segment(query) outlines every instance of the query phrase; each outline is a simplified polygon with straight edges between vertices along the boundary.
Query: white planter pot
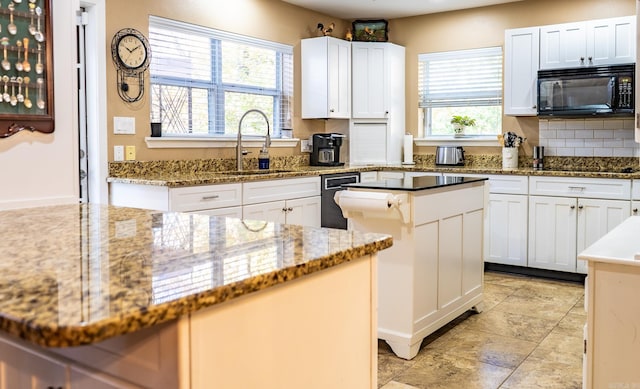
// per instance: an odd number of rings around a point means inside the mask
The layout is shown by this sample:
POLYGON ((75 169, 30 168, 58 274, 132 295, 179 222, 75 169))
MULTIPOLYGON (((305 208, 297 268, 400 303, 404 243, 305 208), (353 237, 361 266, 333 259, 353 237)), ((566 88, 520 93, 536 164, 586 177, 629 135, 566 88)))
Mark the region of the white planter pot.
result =
POLYGON ((518 168, 518 147, 502 147, 502 164, 503 170, 513 170, 518 168))

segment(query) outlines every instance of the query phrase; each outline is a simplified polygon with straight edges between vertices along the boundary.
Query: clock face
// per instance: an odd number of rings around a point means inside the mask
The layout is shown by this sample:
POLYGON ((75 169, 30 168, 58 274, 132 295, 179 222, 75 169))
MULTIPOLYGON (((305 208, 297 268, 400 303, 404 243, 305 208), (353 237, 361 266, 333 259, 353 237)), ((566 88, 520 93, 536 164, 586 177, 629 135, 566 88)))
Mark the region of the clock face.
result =
POLYGON ((117 55, 122 64, 128 68, 133 69, 138 68, 144 64, 147 58, 147 48, 145 44, 138 36, 132 34, 128 34, 121 37, 117 43, 117 55))

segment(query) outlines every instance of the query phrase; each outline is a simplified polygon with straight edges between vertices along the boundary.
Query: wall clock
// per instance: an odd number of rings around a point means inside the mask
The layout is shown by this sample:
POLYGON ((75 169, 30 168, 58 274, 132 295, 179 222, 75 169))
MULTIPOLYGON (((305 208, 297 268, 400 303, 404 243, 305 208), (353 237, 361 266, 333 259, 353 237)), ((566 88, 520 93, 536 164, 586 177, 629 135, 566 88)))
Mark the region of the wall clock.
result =
POLYGON ((140 100, 144 93, 144 73, 148 69, 151 58, 151 53, 148 41, 144 35, 135 29, 129 28, 124 28, 117 32, 112 39, 111 46, 112 58, 117 69, 117 83, 119 96, 126 102, 135 102, 140 100))

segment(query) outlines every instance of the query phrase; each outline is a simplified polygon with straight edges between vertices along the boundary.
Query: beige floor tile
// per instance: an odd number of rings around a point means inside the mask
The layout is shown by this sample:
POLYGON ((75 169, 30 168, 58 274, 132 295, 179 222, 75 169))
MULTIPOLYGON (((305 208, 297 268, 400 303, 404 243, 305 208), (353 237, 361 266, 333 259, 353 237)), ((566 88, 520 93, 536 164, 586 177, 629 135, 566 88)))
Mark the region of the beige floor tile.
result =
POLYGON ((492 310, 476 315, 470 317, 459 325, 462 328, 466 328, 529 341, 540 342, 558 323, 559 319, 540 318, 531 316, 497 310, 499 305, 492 310))
POLYGON ((505 286, 499 284, 489 283, 485 283, 483 293, 483 301, 485 305, 485 311, 490 310, 509 296, 515 292, 516 288, 505 286))
POLYGON ((582 366, 583 354, 583 340, 582 336, 572 336, 563 330, 556 328, 547 336, 531 354, 531 358, 537 358, 549 361, 554 361, 578 366, 582 366))
POLYGON ((503 273, 491 272, 485 272, 484 276, 484 280, 485 284, 490 283, 513 288, 518 288, 530 282, 531 278, 526 276, 507 274, 503 273))
POLYGON ((393 378, 401 374, 416 363, 414 361, 408 361, 401 358, 397 357, 392 353, 386 353, 380 354, 379 352, 378 359, 378 387, 383 386, 393 380, 393 378))
POLYGON ((512 370, 505 368, 483 363, 476 360, 458 357, 451 355, 429 352, 413 366, 393 380, 420 388, 436 389, 441 388, 453 389, 458 388, 472 389, 481 388, 497 388, 508 377, 512 370))
POLYGON ((416 387, 409 385, 408 385, 394 381, 392 381, 381 387, 381 389, 416 389, 416 387))
POLYGON ((566 299, 574 304, 584 295, 584 287, 579 284, 562 283, 557 281, 549 280, 534 280, 517 289, 514 295, 529 297, 551 297, 559 299, 566 299))
POLYGON ((558 321, 564 317, 567 313, 575 304, 577 298, 570 299, 559 297, 537 295, 525 296, 521 294, 517 294, 519 291, 506 298, 496 306, 493 310, 523 315, 554 320, 558 321))
MULTIPOLYGON (((465 328, 458 327, 452 330, 445 335, 430 344, 424 354, 432 353, 436 351, 440 353, 458 357, 480 361, 480 362, 497 366, 514 369, 535 349, 537 343, 465 328)), ((423 356, 417 357, 418 363, 423 356)))
POLYGON ((528 357, 504 383, 500 388, 503 389, 582 389, 582 365, 561 363, 557 361, 528 357))
POLYGON ((583 337, 583 330, 587 320, 587 314, 573 313, 573 308, 558 324, 557 329, 561 331, 566 335, 575 336, 581 338, 583 337))

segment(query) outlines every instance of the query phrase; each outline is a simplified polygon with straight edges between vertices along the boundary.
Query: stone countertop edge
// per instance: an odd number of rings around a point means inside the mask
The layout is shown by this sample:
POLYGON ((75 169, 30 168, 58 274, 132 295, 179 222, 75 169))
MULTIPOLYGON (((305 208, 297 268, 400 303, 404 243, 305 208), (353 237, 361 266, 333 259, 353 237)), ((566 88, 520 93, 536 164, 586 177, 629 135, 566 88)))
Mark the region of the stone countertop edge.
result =
MULTIPOLYGON (((327 235, 327 229, 281 225, 273 223, 274 227, 293 229, 306 239, 299 244, 330 245, 329 239, 337 238, 351 243, 306 255, 297 260, 298 253, 293 260, 263 273, 248 274, 237 280, 200 289, 174 292, 178 295, 169 301, 138 300, 134 292, 140 290, 140 283, 149 282, 150 278, 140 281, 135 276, 141 272, 122 273, 107 285, 93 298, 93 289, 88 289, 86 299, 98 298, 97 305, 107 305, 105 313, 98 313, 96 319, 84 318, 87 303, 77 304, 83 300, 77 293, 82 280, 69 273, 78 266, 96 266, 91 263, 80 265, 78 261, 94 261, 70 253, 64 258, 65 245, 82 240, 82 233, 74 232, 79 213, 100 214, 111 220, 129 216, 153 219, 153 214, 173 216, 178 213, 149 211, 115 206, 79 204, 0 211, 0 218, 8 222, 0 227, 0 233, 7 234, 7 241, 0 245, 0 256, 18 261, 4 271, 0 281, 6 285, 0 313, 0 331, 44 347, 60 348, 88 345, 170 321, 202 309, 297 279, 377 252, 392 246, 393 240, 390 235, 351 232, 339 230, 327 235), (46 233, 52 228, 59 228, 61 236, 57 239, 46 238, 17 247, 21 237, 27 237, 31 230, 24 231, 22 226, 34 224, 33 219, 43 220, 38 229, 46 233), (59 278, 45 278, 53 284, 48 286, 39 276, 51 269, 59 278), (60 299, 72 298, 64 306, 60 307, 60 299), (65 218, 70 219, 69 228, 59 221, 65 218), (10 234, 17 228, 22 231, 18 234, 10 234), (134 293, 134 297, 129 297, 127 291, 134 293)), ((135 258, 131 266, 136 272, 139 267, 148 271, 149 265, 138 264, 138 256, 144 257, 142 250, 148 250, 153 266, 183 269, 203 259, 202 253, 168 254, 161 248, 156 257, 146 240, 132 240, 149 233, 145 227, 138 223, 137 232, 128 245, 110 235, 109 242, 119 242, 117 250, 123 252, 124 257, 110 251, 108 257, 99 257, 98 264, 126 266, 120 261, 135 258)), ((236 219, 216 218, 228 224, 241 223, 236 219)), ((210 261, 211 256, 225 258, 213 250, 204 259, 210 261)), ((96 217, 94 222, 88 219, 87 223, 104 224, 104 220, 96 217)), ((185 215, 191 218, 214 218, 204 215, 185 215)), ((159 275, 171 274, 161 269, 159 275)), ((247 255, 254 252, 248 246, 247 255)))
POLYGON ((119 177, 108 177, 106 182, 174 187, 245 182, 273 179, 303 177, 348 172, 388 171, 423 172, 473 174, 544 176, 566 177, 640 179, 640 172, 627 173, 596 171, 535 170, 531 168, 519 168, 511 170, 505 170, 501 168, 481 167, 440 167, 415 165, 411 166, 402 165, 394 166, 385 165, 383 166, 350 166, 323 168, 308 166, 292 169, 286 172, 278 171, 271 173, 245 174, 236 175, 225 172, 171 173, 151 173, 142 175, 119 177))

